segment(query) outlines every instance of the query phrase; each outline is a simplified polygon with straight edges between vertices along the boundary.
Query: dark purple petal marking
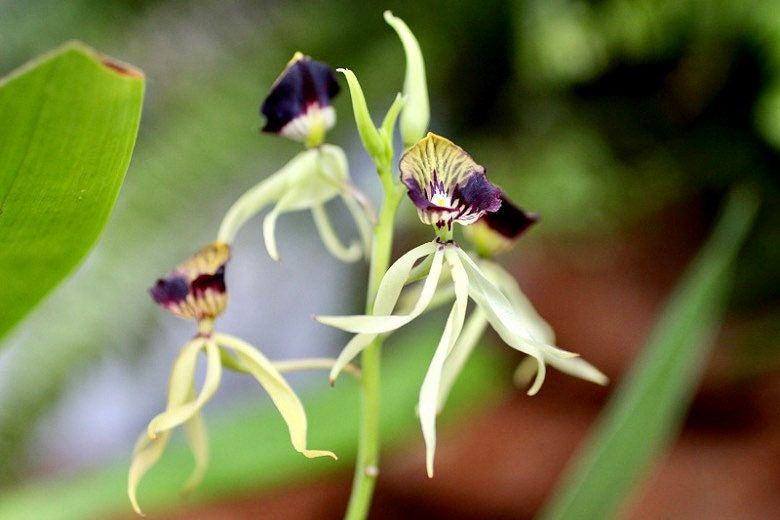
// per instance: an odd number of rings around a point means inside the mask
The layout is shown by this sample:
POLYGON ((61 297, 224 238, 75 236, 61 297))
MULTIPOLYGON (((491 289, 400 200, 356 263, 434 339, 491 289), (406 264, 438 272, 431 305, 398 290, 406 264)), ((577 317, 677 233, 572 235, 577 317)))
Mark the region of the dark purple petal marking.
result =
POLYGON ((158 279, 155 285, 149 289, 149 293, 155 302, 165 307, 172 305, 176 305, 185 300, 189 292, 189 286, 186 279, 180 275, 173 275, 169 277, 158 279))
POLYGON ((502 204, 501 191, 498 187, 489 182, 484 172, 479 172, 467 178, 463 185, 456 186, 454 192, 454 197, 460 200, 463 205, 472 211, 487 212, 494 212, 498 211, 502 204))
POLYGON ((191 284, 191 289, 196 298, 202 296, 206 291, 211 290, 217 293, 222 294, 226 292, 226 288, 224 279, 225 267, 223 264, 214 274, 203 274, 197 277, 191 284))
POLYGON ((274 84, 270 93, 262 104, 260 111, 266 120, 262 132, 273 133, 280 133, 285 126, 298 117, 305 116, 312 106, 323 108, 330 106, 331 99, 339 93, 340 89, 336 79, 335 72, 327 64, 313 60, 308 57, 300 57, 293 60, 274 84))
POLYGON ((491 213, 487 213, 481 218, 480 222, 484 222, 491 230, 509 240, 513 240, 517 238, 532 225, 539 220, 538 214, 526 212, 514 204, 501 192, 501 207, 496 211, 491 213))

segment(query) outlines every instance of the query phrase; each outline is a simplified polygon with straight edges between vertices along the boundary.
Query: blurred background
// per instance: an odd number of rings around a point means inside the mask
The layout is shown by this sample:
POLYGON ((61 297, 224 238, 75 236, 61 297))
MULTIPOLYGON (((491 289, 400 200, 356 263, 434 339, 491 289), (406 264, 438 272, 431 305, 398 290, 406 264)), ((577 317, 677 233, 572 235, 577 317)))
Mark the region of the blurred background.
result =
MULTIPOLYGON (((433 118, 430 128, 462 144, 517 203, 543 218, 502 261, 557 332, 560 346, 579 352, 618 383, 637 355, 672 287, 707 236, 727 189, 741 180, 754 184, 762 194, 762 209, 739 261, 728 316, 679 439, 623 508, 625 518, 771 518, 780 506, 780 154, 780 2, 729 0, 538 0, 459 2, 136 0, 0 0, 0 71, 5 72, 73 37, 146 71, 146 101, 135 154, 110 225, 85 264, 6 340, 0 355, 0 500, 17 501, 31 518, 130 518, 124 479, 135 437, 164 405, 169 366, 193 327, 156 308, 145 293, 153 281, 214 236, 223 213, 242 192, 283 165, 300 147, 259 132, 258 104, 295 50, 356 71, 377 120, 403 85, 404 58, 399 41, 382 19, 384 8, 403 18, 417 35, 426 59, 433 118)), ((489 335, 466 371, 441 427, 435 480, 425 478, 422 441, 413 403, 445 315, 435 312, 418 323, 415 335, 393 337, 386 349, 384 463, 372 518, 532 518, 613 390, 551 373, 540 395, 530 398, 510 383, 520 356, 489 335)), ((339 452, 340 462, 302 461, 286 443, 284 426, 253 382, 229 374, 205 413, 213 443, 207 480, 191 498, 177 495, 191 464, 180 438, 140 488, 140 500, 161 518, 339 518, 348 499, 359 403, 356 384, 345 379, 330 390, 323 374, 291 377, 310 413, 310 445, 339 452)), ((294 214, 278 223, 282 263, 271 262, 263 249, 259 220, 243 229, 227 276, 232 300, 219 328, 251 341, 273 359, 337 353, 348 337, 311 321, 314 312, 343 313, 362 308, 366 266, 340 264, 324 251, 308 215, 294 214)), ((378 183, 354 129, 348 95, 335 101, 340 121, 328 139, 347 149, 354 181, 377 201, 378 183)), ((398 254, 430 237, 409 203, 399 211, 398 254)), ((333 207, 344 237, 355 233, 341 208, 333 207)))

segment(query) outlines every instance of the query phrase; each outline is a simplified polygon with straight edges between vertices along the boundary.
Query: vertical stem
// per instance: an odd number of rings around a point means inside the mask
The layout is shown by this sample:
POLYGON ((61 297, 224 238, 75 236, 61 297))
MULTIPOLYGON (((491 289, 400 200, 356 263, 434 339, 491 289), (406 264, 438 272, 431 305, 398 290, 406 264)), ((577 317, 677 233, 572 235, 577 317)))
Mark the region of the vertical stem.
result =
MULTIPOLYGON (((380 417, 381 350, 382 338, 378 337, 361 355, 361 382, 362 388, 361 419, 357 460, 350 499, 345 518, 349 520, 362 520, 367 518, 378 473, 380 441, 379 435, 380 417)), ((372 312, 374 300, 383 276, 388 268, 392 250, 395 213, 403 192, 391 179, 391 166, 379 170, 384 189, 384 197, 377 223, 374 230, 374 238, 371 257, 366 306, 367 315, 372 312)))

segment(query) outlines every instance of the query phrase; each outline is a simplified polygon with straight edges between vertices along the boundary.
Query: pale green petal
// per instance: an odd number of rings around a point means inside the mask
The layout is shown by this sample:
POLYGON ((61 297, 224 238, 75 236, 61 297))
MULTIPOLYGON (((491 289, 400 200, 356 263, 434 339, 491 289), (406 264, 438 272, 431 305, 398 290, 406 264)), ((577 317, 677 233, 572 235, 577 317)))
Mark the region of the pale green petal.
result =
POLYGON ((407 102, 401 115, 400 130, 405 147, 409 147, 424 136, 428 128, 430 113, 424 61, 418 41, 405 23, 400 18, 396 17, 389 11, 385 11, 384 16, 387 23, 393 27, 401 40, 406 56, 406 68, 404 86, 404 92, 407 102))
POLYGON ((318 155, 319 168, 327 178, 338 184, 348 181, 350 177, 349 172, 348 161, 345 153, 341 147, 329 144, 324 144, 317 149, 318 155))
POLYGON ((349 263, 354 262, 363 257, 363 248, 359 242, 354 242, 348 247, 343 244, 333 228, 325 209, 320 203, 312 207, 311 211, 319 234, 322 241, 326 248, 334 257, 343 262, 349 263))
POLYGON ((337 358, 335 363, 331 369, 329 376, 329 381, 332 386, 341 371, 366 348, 377 338, 378 334, 357 334, 352 338, 342 350, 337 358))
POLYGON ((443 369, 439 395, 439 412, 442 410, 447 400, 455 381, 462 370, 474 349, 487 328, 488 322, 486 315, 481 309, 477 308, 472 311, 465 324, 462 332, 446 361, 443 369))
MULTIPOLYGON (((429 312, 451 303, 455 297, 454 285, 451 283, 447 283, 443 286, 439 286, 433 296, 429 304, 426 309, 426 312, 429 312)), ((419 298, 422 288, 419 286, 410 288, 403 292, 398 302, 397 307, 399 314, 405 314, 411 311, 419 298)))
POLYGON ((348 69, 341 68, 336 70, 341 73, 346 77, 350 92, 354 116, 357 128, 364 147, 371 157, 377 160, 383 160, 387 154, 385 141, 372 121, 361 86, 354 73, 348 69))
POLYGON ((515 310, 522 319, 526 328, 535 340, 551 345, 555 343, 555 334, 552 328, 538 313, 530 301, 523 293, 514 277, 499 264, 488 260, 480 260, 479 266, 487 277, 505 294, 515 310))
POLYGON ((352 218, 358 230, 361 241, 363 245, 363 254, 364 258, 368 259, 370 255, 373 238, 373 227, 371 223, 376 218, 373 214, 373 210, 368 202, 364 203, 360 197, 356 197, 354 193, 361 193, 358 191, 351 191, 353 187, 346 184, 345 189, 340 195, 352 218))
POLYGON ((419 415, 426 446, 426 465, 428 476, 433 478, 433 466, 436 444, 436 417, 439 407, 438 402, 442 373, 446 360, 450 353, 462 330, 468 303, 469 289, 468 277, 457 254, 451 249, 447 249, 444 253, 450 267, 455 288, 456 298, 455 303, 448 317, 443 333, 421 387, 418 406, 419 415))
POLYGON ((262 181, 246 192, 234 203, 223 218, 218 234, 218 242, 232 243, 239 229, 250 219, 261 211, 266 206, 280 199, 287 190, 290 184, 303 177, 311 176, 316 169, 318 154, 316 150, 308 150, 298 154, 281 169, 262 181))
MULTIPOLYGON (((581 358, 564 359, 551 357, 547 359, 547 363, 558 370, 566 374, 601 385, 607 385, 610 379, 599 370, 588 362, 581 358)), ((518 366, 514 375, 514 381, 517 386, 526 386, 534 376, 536 372, 536 362, 531 358, 525 358, 518 366)))
MULTIPOLYGON (((276 370, 282 373, 307 370, 322 369, 331 370, 336 364, 338 360, 331 358, 302 358, 298 359, 281 361, 274 361, 272 364, 276 370)), ((343 367, 344 371, 358 377, 360 376, 360 370, 354 365, 348 364, 343 367)))
POLYGON ((169 440, 171 432, 167 431, 151 440, 145 432, 138 439, 129 471, 127 492, 134 511, 141 516, 145 516, 140 507, 137 498, 137 492, 138 486, 144 474, 160 459, 169 440))
POLYGON ((201 413, 197 413, 184 423, 184 427, 187 440, 193 454, 195 466, 183 489, 183 493, 188 493, 195 489, 202 481, 207 467, 209 455, 209 449, 208 434, 205 422, 201 413))
POLYGON ((534 395, 541 388, 546 372, 542 350, 537 346, 537 342, 533 341, 515 318, 510 304, 504 295, 484 277, 465 252, 458 250, 470 282, 470 296, 485 313, 491 325, 505 342, 512 347, 531 356, 537 360, 538 364, 537 376, 534 383, 528 391, 528 395, 534 395))
POLYGON ((242 364, 249 370, 259 383, 268 393, 287 424, 292 444, 297 451, 310 458, 324 456, 337 457, 331 451, 307 449, 306 443, 307 433, 307 420, 304 408, 296 394, 269 360, 256 349, 247 343, 237 338, 222 334, 215 334, 215 340, 219 345, 234 350, 242 364))
POLYGON ((204 405, 215 393, 219 385, 221 377, 221 365, 219 348, 211 341, 206 341, 205 346, 207 360, 205 380, 201 391, 195 400, 180 405, 169 409, 155 417, 149 424, 148 433, 150 437, 154 437, 160 433, 171 429, 183 423, 199 412, 204 405))
MULTIPOLYGON (((349 332, 375 334, 383 333, 398 329, 411 321, 421 314, 427 307, 435 292, 442 269, 443 251, 436 250, 431 269, 424 283, 423 289, 415 306, 408 315, 364 315, 342 316, 328 316, 316 317, 320 322, 349 332)), ((393 280, 393 285, 387 287, 387 292, 393 295, 392 305, 394 306, 401 288, 403 287, 403 280, 393 280)), ((381 305, 375 305, 375 312, 382 313, 387 309, 390 299, 386 304, 384 297, 381 301, 378 294, 377 300, 381 305)), ((383 286, 387 276, 383 280, 383 286)))
MULTIPOLYGON (((383 278, 378 289, 377 295, 373 304, 373 313, 380 315, 389 315, 393 310, 401 291, 410 275, 415 263, 421 258, 425 257, 437 251, 437 244, 434 242, 429 242, 414 248, 402 256, 388 269, 383 278)), ((431 266, 433 263, 433 256, 431 259, 431 266)), ((426 258, 422 263, 427 262, 426 258)))

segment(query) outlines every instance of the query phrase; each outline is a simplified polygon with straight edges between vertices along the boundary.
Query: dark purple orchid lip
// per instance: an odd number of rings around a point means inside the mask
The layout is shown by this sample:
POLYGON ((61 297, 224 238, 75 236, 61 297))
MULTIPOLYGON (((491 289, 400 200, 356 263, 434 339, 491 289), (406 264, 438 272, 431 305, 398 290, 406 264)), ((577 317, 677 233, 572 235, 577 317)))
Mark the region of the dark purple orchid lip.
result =
POLYGON ((432 224, 440 228, 451 228, 452 222, 458 222, 464 225, 471 224, 488 212, 495 212, 501 207, 501 191, 487 179, 484 167, 480 166, 464 150, 445 138, 430 133, 406 152, 400 161, 401 180, 408 190, 408 195, 417 208, 419 216, 424 223, 432 224))
POLYGON ((502 203, 498 211, 486 213, 480 220, 494 232, 509 240, 513 240, 517 238, 531 226, 539 220, 539 214, 527 212, 517 206, 509 200, 503 192, 500 196, 502 203))
POLYGON ((263 102, 260 111, 261 115, 265 117, 265 124, 261 131, 268 133, 284 133, 284 129, 292 122, 299 118, 306 117, 314 112, 325 109, 330 106, 331 101, 340 91, 334 70, 326 64, 297 53, 280 76, 275 82, 269 94, 263 102))

